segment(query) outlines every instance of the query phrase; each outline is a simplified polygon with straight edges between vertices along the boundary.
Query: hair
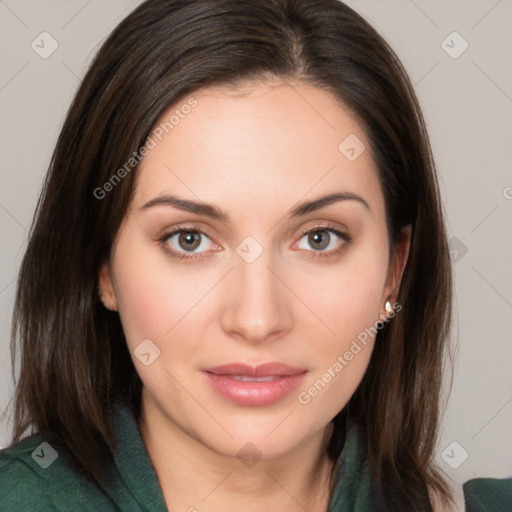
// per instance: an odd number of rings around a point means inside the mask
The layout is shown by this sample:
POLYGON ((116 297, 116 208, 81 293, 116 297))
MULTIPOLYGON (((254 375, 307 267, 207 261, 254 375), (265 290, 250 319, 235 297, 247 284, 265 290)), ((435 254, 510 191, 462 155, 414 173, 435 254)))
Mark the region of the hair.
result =
POLYGON ((101 264, 109 258, 110 248, 133 195, 137 166, 112 186, 107 199, 101 199, 96 192, 143 147, 158 119, 169 107, 208 87, 234 87, 271 77, 311 84, 331 93, 354 115, 366 133, 384 196, 390 249, 394 248, 403 227, 412 224, 410 252, 397 296, 403 311, 379 331, 366 374, 345 408, 336 416, 327 454, 335 459, 341 452, 347 418, 356 422, 365 441, 366 456, 374 478, 381 483, 388 507, 394 510, 432 510, 418 505, 429 500, 425 490, 432 489, 448 504, 451 499, 450 487, 433 460, 442 410, 443 383, 452 311, 452 273, 436 172, 425 123, 412 85, 398 57, 373 27, 352 9, 336 0, 146 0, 114 29, 96 54, 72 102, 54 150, 30 230, 28 246, 19 272, 11 338, 13 374, 19 361, 19 375, 15 382, 13 443, 20 441, 28 430, 44 432, 66 447, 82 472, 96 482, 114 459, 113 406, 118 399, 125 399, 139 411, 142 384, 131 359, 118 313, 108 311, 98 298, 98 274, 101 264))

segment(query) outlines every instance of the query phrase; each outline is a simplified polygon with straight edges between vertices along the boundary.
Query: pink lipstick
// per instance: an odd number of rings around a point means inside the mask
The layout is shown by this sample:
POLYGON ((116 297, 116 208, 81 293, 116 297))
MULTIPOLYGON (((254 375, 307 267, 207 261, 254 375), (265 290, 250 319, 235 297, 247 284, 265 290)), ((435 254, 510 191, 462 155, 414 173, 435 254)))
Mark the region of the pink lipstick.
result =
POLYGON ((308 370, 293 367, 280 363, 249 364, 239 363, 233 363, 205 369, 204 373, 213 389, 227 399, 239 405, 252 406, 268 405, 279 401, 300 385, 308 370))

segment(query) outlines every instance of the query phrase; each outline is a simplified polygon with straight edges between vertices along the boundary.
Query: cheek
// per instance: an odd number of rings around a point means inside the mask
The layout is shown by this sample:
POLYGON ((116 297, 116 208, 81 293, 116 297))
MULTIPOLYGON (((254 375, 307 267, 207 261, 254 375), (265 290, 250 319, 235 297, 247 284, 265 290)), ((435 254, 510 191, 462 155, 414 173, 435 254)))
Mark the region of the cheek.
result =
POLYGON ((316 317, 317 331, 323 333, 321 339, 325 340, 325 348, 329 353, 329 348, 341 349, 365 329, 374 325, 379 319, 379 314, 382 307, 382 296, 387 274, 387 245, 373 244, 365 248, 361 247, 346 253, 339 265, 319 267, 311 271, 301 273, 301 279, 296 279, 294 287, 297 291, 297 295, 304 298, 304 302, 309 305, 316 315, 310 326, 312 330, 316 317))
POLYGON ((377 324, 381 307, 382 295, 387 273, 387 246, 385 242, 369 245, 363 250, 354 250, 352 254, 347 256, 335 271, 318 271, 297 283, 303 297, 307 297, 307 302, 314 305, 314 310, 324 325, 314 318, 301 325, 311 338, 315 340, 314 347, 310 354, 311 360, 317 362, 312 369, 311 376, 301 389, 297 397, 299 403, 306 407, 308 413, 321 415, 321 411, 328 412, 328 416, 333 416, 346 405, 362 379, 369 363, 378 329, 383 324, 377 324))
POLYGON ((186 312, 184 308, 199 292, 199 277, 190 272, 184 275, 177 265, 171 267, 163 251, 150 249, 147 241, 126 236, 120 238, 117 248, 114 269, 119 312, 129 347, 133 350, 143 339, 148 338, 158 343, 174 326, 186 312))
POLYGON ((172 300, 173 294, 163 295, 161 282, 153 279, 155 270, 150 268, 136 269, 132 272, 127 272, 121 267, 118 276, 120 284, 118 288, 119 298, 119 312, 127 341, 130 348, 134 348, 142 339, 147 338, 158 340, 166 330, 171 328, 172 317, 169 313, 173 307, 172 300))

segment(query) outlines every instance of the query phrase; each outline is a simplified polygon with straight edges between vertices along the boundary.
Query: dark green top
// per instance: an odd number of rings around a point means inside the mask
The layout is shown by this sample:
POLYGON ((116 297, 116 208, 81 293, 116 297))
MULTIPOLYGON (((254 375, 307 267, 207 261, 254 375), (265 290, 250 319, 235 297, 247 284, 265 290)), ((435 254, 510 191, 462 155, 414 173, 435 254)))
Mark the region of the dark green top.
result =
MULTIPOLYGON (((87 481, 73 470, 71 462, 66 453, 57 453, 41 434, 30 436, 16 445, 0 451, 0 512, 50 512, 73 511, 108 512, 112 511, 135 512, 167 512, 157 477, 140 434, 135 417, 127 406, 117 405, 115 417, 115 430, 118 443, 115 455, 115 478, 100 488, 87 481)), ((347 433, 345 445, 337 462, 338 478, 334 494, 328 512, 365 512, 381 510, 381 501, 376 492, 371 488, 368 467, 362 456, 362 448, 355 428, 350 428, 347 433)), ((512 512, 512 487, 510 479, 475 479, 463 485, 468 512, 512 512)))

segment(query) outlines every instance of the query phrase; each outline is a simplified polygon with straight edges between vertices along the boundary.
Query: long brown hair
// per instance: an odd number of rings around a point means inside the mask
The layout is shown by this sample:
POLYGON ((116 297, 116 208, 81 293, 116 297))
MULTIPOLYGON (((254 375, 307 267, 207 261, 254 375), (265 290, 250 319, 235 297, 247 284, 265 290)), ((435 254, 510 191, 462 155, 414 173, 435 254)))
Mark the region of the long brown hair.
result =
POLYGON ((108 254, 132 195, 136 171, 125 164, 141 150, 162 112, 200 89, 216 85, 236 85, 267 77, 292 78, 321 87, 335 95, 357 118, 367 135, 385 198, 388 235, 393 248, 402 227, 412 223, 411 248, 397 299, 404 309, 378 335, 366 375, 345 409, 335 418, 329 453, 334 459, 340 452, 344 416, 356 420, 365 439, 368 462, 375 480, 382 483, 388 505, 395 510, 418 510, 428 487, 447 500, 451 493, 440 471, 433 463, 442 401, 442 379, 451 322, 452 276, 440 195, 426 127, 411 83, 397 56, 377 32, 357 13, 337 0, 147 0, 121 22, 99 49, 73 100, 54 151, 31 228, 19 276, 12 331, 13 369, 20 362, 15 398, 13 443, 19 441, 30 427, 35 432, 45 432, 66 447, 83 472, 94 480, 101 476, 113 450, 112 413, 114 401, 126 397, 137 411, 140 406, 141 382, 132 363, 118 315, 105 309, 98 298, 98 269, 108 254), (105 185, 123 167, 122 178, 109 187, 105 185))

